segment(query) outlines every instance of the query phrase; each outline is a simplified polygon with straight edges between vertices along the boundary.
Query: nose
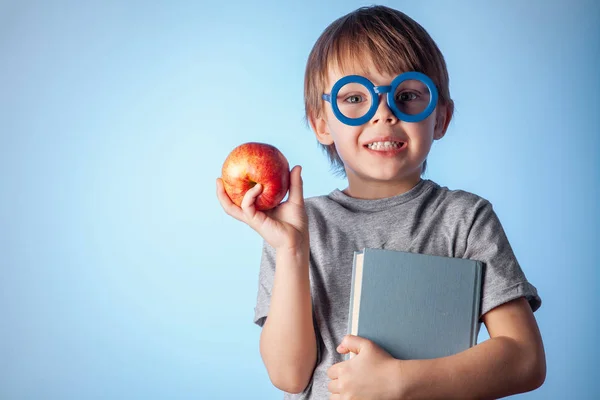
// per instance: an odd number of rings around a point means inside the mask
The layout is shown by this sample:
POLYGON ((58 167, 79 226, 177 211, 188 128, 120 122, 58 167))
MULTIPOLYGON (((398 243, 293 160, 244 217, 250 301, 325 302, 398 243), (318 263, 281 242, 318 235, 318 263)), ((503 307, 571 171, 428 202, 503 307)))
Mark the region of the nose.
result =
POLYGON ((377 99, 379 103, 376 112, 371 120, 371 124, 381 123, 385 123, 396 124, 399 120, 390 108, 387 102, 387 98, 386 94, 379 94, 377 99))

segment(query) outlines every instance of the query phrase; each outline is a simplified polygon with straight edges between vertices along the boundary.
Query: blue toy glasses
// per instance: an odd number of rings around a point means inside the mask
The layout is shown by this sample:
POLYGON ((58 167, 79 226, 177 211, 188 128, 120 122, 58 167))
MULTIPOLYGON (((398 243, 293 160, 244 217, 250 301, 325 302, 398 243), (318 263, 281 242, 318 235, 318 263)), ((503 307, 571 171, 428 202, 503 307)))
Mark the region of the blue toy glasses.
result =
POLYGON ((398 119, 408 122, 418 122, 428 117, 436 107, 438 98, 438 91, 432 80, 426 75, 419 72, 412 71, 398 75, 389 86, 376 86, 366 78, 358 75, 351 75, 342 78, 335 83, 330 94, 323 94, 322 98, 331 103, 334 114, 342 123, 353 126, 359 126, 369 121, 375 114, 378 108, 381 94, 387 93, 387 105, 398 119))

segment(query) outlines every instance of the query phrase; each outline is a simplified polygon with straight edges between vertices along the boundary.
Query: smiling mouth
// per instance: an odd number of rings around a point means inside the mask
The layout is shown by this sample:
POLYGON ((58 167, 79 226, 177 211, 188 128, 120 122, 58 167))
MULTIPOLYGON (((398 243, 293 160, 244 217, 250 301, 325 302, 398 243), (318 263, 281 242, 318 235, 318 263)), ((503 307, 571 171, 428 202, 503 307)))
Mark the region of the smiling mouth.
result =
POLYGON ((365 147, 371 150, 382 151, 387 151, 401 149, 405 146, 406 146, 406 142, 396 141, 385 141, 383 142, 376 142, 370 143, 364 146, 365 147))

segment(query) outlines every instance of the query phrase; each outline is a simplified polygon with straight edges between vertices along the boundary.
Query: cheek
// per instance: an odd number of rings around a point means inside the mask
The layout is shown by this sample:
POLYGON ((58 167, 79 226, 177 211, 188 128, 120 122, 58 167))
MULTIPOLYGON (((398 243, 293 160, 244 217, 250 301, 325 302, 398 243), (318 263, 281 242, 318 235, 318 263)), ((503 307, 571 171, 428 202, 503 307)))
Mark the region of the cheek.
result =
POLYGON ((331 121, 328 125, 332 137, 337 147, 344 148, 348 151, 350 149, 358 145, 358 138, 360 137, 361 129, 360 127, 355 127, 346 125, 336 120, 337 121, 331 121))
POLYGON ((345 164, 355 156, 359 150, 359 146, 358 139, 360 135, 360 127, 356 127, 348 126, 336 120, 336 121, 328 124, 328 128, 330 129, 330 133, 334 143, 337 154, 344 163, 345 164))
POLYGON ((433 139, 435 124, 435 119, 431 116, 426 119, 418 123, 414 124, 408 124, 406 127, 406 132, 415 139, 421 141, 427 141, 433 139))

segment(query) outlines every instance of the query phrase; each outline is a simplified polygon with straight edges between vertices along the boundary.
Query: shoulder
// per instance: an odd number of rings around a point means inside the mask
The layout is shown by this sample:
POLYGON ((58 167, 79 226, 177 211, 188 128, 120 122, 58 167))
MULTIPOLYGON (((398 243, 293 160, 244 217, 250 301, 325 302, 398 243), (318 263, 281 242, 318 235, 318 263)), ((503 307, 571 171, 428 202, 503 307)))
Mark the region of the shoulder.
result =
POLYGON ((304 200, 307 208, 316 209, 330 207, 331 203, 335 203, 331 199, 329 195, 317 195, 319 196, 314 196, 305 198, 304 200))
POLYGON ((437 196, 446 201, 459 204, 469 205, 473 205, 489 203, 489 200, 479 195, 469 191, 461 189, 451 189, 447 186, 443 186, 435 182, 431 181, 433 188, 432 193, 437 196))
POLYGON ((309 197, 304 199, 306 211, 309 218, 317 218, 326 216, 334 211, 340 205, 332 199, 329 195, 319 195, 317 196, 309 197))
POLYGON ((441 228, 453 234, 458 234, 461 238, 466 239, 470 238, 474 232, 473 228, 479 226, 495 229, 499 222, 492 204, 489 200, 482 196, 467 190, 461 189, 452 189, 434 183, 433 188, 428 194, 426 215, 431 218, 427 219, 432 223, 438 224, 441 228))
POLYGON ((473 214, 485 209, 491 209, 492 205, 489 200, 479 195, 469 191, 461 189, 451 189, 446 186, 442 186, 437 183, 430 181, 433 188, 429 193, 430 201, 444 207, 449 212, 455 212, 473 214))

